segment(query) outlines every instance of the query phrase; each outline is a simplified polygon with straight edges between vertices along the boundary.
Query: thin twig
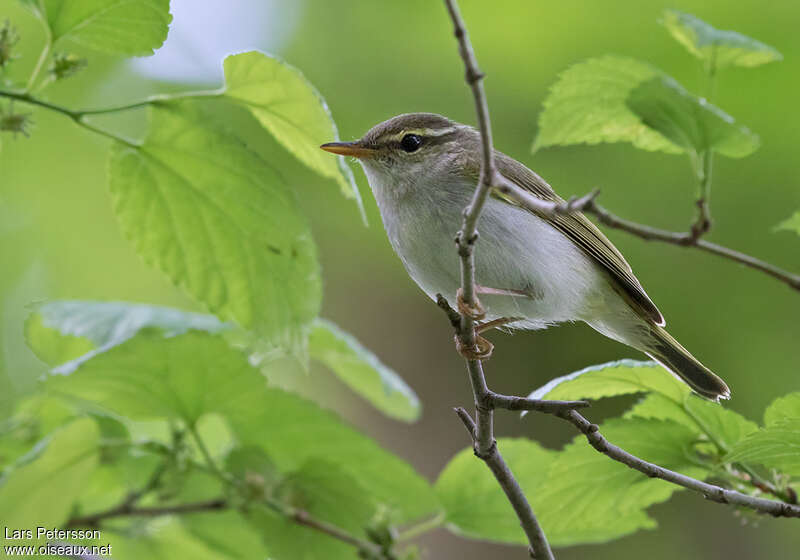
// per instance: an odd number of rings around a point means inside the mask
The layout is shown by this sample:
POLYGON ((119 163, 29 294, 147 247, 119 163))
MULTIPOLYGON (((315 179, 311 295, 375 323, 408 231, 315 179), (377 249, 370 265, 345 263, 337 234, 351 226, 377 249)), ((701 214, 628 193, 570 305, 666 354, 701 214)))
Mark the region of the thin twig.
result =
MULTIPOLYGON (((480 70, 465 28, 456 0, 445 0, 465 69, 465 79, 473 94, 481 140, 482 161, 479 181, 469 205, 465 211, 457 242, 461 265, 461 302, 469 309, 479 310, 479 304, 475 296, 474 246, 477 239, 477 223, 491 187, 501 185, 500 175, 495 167, 489 111, 482 83, 483 74, 480 70)), ((497 448, 493 432, 493 403, 485 398, 491 394, 486 383, 481 362, 476 359, 465 358, 475 400, 477 421, 474 428, 470 429, 476 453, 489 467, 512 505, 530 544, 530 555, 540 560, 550 560, 554 558, 544 533, 526 497, 497 448)), ((456 332, 462 348, 475 348, 476 340, 474 321, 470 313, 462 313, 456 332)))
POLYGON ((765 273, 779 280, 794 289, 800 291, 800 275, 791 273, 771 264, 751 256, 705 240, 696 238, 691 233, 681 232, 676 232, 655 228, 620 218, 599 205, 594 200, 590 200, 584 208, 585 212, 595 215, 601 223, 609 227, 627 232, 648 241, 654 240, 684 247, 691 247, 726 258, 765 273))
POLYGON ((340 541, 351 545, 362 551, 368 552, 375 557, 379 557, 381 550, 379 546, 365 540, 357 538, 336 526, 326 522, 314 518, 307 512, 303 510, 295 510, 289 517, 296 523, 328 535, 340 541))
POLYGON ((153 517, 191 513, 207 512, 224 510, 230 506, 228 502, 224 497, 211 500, 166 506, 138 507, 124 502, 114 507, 90 515, 73 517, 66 522, 66 528, 85 527, 98 527, 104 520, 120 517, 153 517))
POLYGON ((556 414, 573 424, 577 429, 585 435, 588 441, 596 450, 629 467, 639 471, 652 478, 658 478, 700 493, 707 499, 716 502, 744 507, 777 517, 800 517, 800 506, 783 502, 751 496, 742 493, 703 482, 640 459, 606 440, 599 431, 597 425, 591 423, 574 409, 556 414))

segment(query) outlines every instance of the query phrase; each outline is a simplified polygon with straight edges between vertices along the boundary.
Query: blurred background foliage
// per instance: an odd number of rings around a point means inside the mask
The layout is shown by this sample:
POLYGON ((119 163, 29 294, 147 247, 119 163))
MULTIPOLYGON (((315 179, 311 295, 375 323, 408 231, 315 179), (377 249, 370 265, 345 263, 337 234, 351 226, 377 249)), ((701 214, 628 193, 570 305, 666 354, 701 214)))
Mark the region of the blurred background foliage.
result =
MULTIPOLYGON (((601 187, 601 203, 619 215, 664 228, 685 229, 693 215, 694 178, 684 157, 640 152, 626 144, 544 149, 530 155, 542 100, 559 73, 575 62, 610 52, 648 60, 697 93, 703 85, 700 65, 657 24, 665 7, 690 12, 720 28, 736 30, 775 46, 785 59, 753 70, 731 68, 720 73, 715 103, 761 135, 762 147, 751 157, 739 160, 717 158, 711 207, 715 221, 711 239, 794 270, 800 269, 800 238, 789 232, 774 233, 773 227, 800 207, 800 182, 796 154, 800 139, 797 93, 800 83, 799 3, 794 0, 759 2, 632 0, 492 3, 466 0, 461 5, 486 81, 497 147, 542 174, 564 197, 601 187)), ((344 140, 358 137, 375 123, 402 112, 435 111, 462 122, 474 123, 474 110, 442 4, 428 0, 398 2, 305 0, 231 1, 172 0, 173 25, 165 47, 154 57, 128 62, 93 54, 81 77, 63 80, 48 88, 48 99, 72 107, 101 107, 132 101, 153 93, 219 85, 223 55, 255 48, 276 54, 302 70, 327 99, 344 140)), ((124 300, 198 308, 157 272, 143 265, 121 235, 111 212, 106 179, 106 142, 57 115, 36 110, 31 138, 3 136, 0 152, 0 401, 4 407, 31 390, 44 369, 23 343, 23 321, 31 302, 60 298, 124 300)), ((413 426, 395 422, 372 410, 329 376, 302 377, 305 392, 319 397, 432 479, 450 457, 469 442, 451 409, 472 400, 462 362, 453 350, 449 324, 409 279, 388 243, 363 174, 356 170, 370 225, 364 228, 355 205, 342 197, 336 184, 306 171, 287 153, 284 170, 312 224, 324 272, 323 314, 349 330, 411 384, 423 400, 423 418, 413 426)), ((729 382, 734 396, 727 406, 755 420, 775 397, 800 389, 797 354, 800 295, 762 274, 696 251, 650 243, 613 231, 607 233, 627 257, 645 287, 667 317, 672 334, 729 382)), ((558 558, 674 558, 678 551, 686 558, 791 558, 800 545, 796 521, 748 518, 746 524, 730 510, 685 493, 651 510, 661 527, 604 545, 575 547, 561 551, 558 558)), ((487 369, 491 387, 504 393, 525 394, 554 376, 636 353, 576 324, 533 334, 491 335, 498 348, 487 369)), ((30 73, 43 40, 40 24, 14 0, 0 0, 0 20, 10 19, 23 37, 18 49, 24 58, 12 65, 9 77, 21 80, 30 73)), ((552 418, 499 413, 499 435, 525 435, 557 447, 574 435, 552 418)), ((423 538, 430 558, 488 558, 513 554, 510 548, 472 543, 439 531, 423 538)), ((107 118, 109 125, 134 137, 142 128, 143 110, 107 118)), ((262 129, 252 126, 242 132, 257 150, 279 150, 262 129)), ((589 412, 593 421, 621 411, 628 399, 603 403, 589 412)), ((232 112, 231 123, 245 122, 232 112)))

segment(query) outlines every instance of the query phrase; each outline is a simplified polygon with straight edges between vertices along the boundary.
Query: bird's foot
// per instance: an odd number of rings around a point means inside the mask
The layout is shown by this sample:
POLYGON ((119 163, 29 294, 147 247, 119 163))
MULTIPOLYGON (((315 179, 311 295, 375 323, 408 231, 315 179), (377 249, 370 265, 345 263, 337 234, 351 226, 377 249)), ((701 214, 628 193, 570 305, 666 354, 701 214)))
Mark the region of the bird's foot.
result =
POLYGON ((476 323, 475 328, 476 333, 480 334, 489 330, 493 328, 498 328, 511 323, 522 320, 522 317, 502 317, 497 319, 492 320, 481 323, 476 323))
POLYGON ((482 305, 477 297, 475 297, 473 302, 470 306, 463 300, 463 292, 460 287, 457 292, 457 306, 459 311, 462 315, 466 316, 475 321, 477 321, 485 317, 486 312, 482 305))
POLYGON ((463 344, 459 336, 455 336, 455 342, 457 351, 465 358, 469 360, 477 360, 482 361, 490 358, 494 349, 494 345, 489 341, 481 336, 476 331, 475 338, 475 345, 471 348, 463 344))

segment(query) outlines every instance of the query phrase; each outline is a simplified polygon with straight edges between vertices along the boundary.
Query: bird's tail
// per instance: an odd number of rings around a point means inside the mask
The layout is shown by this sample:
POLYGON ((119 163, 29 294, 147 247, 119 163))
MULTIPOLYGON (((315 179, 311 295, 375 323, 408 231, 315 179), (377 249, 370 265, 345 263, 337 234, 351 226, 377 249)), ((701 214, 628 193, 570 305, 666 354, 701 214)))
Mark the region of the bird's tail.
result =
POLYGON ((716 401, 730 398, 730 390, 726 383, 696 359, 661 326, 649 324, 650 335, 646 349, 646 353, 684 381, 696 392, 706 398, 716 401))

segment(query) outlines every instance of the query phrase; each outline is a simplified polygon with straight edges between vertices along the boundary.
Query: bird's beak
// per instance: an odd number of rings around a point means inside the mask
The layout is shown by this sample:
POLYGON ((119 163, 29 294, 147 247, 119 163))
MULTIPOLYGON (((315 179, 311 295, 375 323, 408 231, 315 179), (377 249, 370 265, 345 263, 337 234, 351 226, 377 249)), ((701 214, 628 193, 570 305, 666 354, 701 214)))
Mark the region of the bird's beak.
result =
POLYGON ((334 154, 359 158, 363 158, 371 156, 376 151, 373 149, 364 147, 357 141, 353 142, 333 142, 324 144, 320 146, 321 149, 334 154))

